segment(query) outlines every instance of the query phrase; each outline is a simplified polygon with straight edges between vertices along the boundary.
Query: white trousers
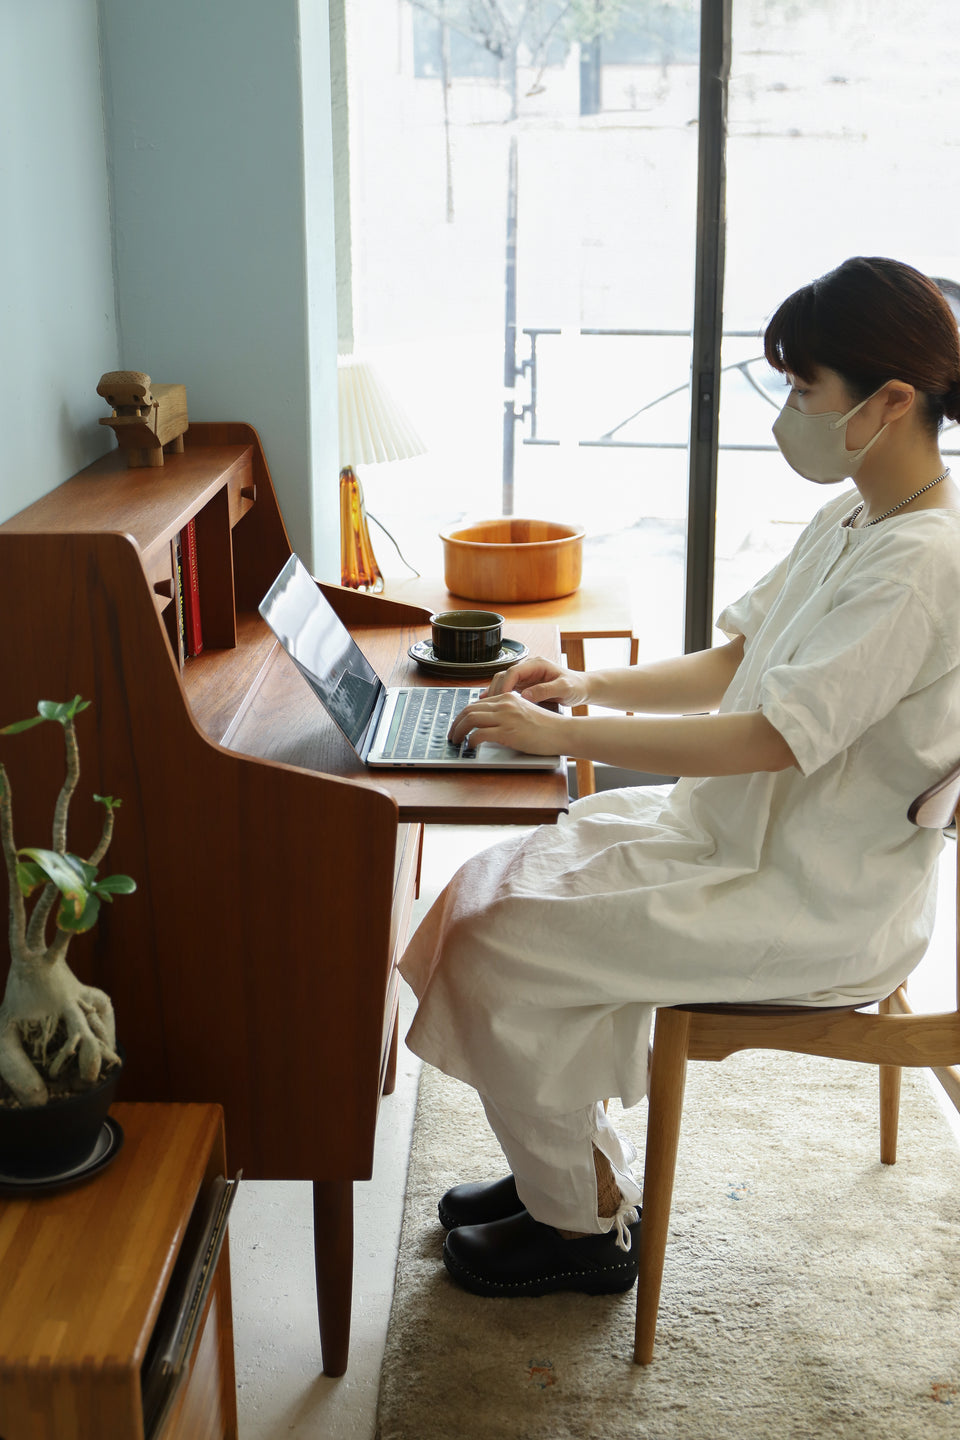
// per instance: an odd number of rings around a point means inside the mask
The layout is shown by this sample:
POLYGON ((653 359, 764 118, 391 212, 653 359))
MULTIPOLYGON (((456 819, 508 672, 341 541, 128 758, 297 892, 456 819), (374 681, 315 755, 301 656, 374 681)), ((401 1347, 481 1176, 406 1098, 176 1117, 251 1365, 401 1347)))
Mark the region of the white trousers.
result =
POLYGON ((559 1229, 592 1233, 606 1233, 617 1225, 617 1216, 599 1217, 596 1176, 593 1155, 594 1146, 606 1156, 614 1171, 625 1206, 639 1206, 643 1193, 630 1168, 637 1155, 633 1146, 613 1128, 600 1101, 570 1114, 527 1114, 504 1107, 488 1097, 480 1095, 487 1117, 516 1181, 518 1196, 534 1219, 559 1229))

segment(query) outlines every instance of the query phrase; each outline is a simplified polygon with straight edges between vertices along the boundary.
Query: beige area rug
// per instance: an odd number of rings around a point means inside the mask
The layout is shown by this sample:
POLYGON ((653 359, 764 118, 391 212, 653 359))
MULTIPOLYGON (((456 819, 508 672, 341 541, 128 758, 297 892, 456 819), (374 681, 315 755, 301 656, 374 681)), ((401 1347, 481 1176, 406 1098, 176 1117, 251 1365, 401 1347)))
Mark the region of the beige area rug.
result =
MULTIPOLYGON (((650 1368, 632 1365, 635 1291, 623 1297, 554 1296, 517 1300, 483 1299, 458 1290, 443 1269, 436 1200, 454 1182, 500 1176, 504 1164, 473 1091, 425 1066, 422 1078, 394 1300, 381 1384, 378 1440, 857 1440, 915 1440, 960 1435, 960 1152, 922 1074, 904 1073, 899 1163, 879 1165, 876 1070, 829 1061, 753 1053, 721 1064, 691 1064, 656 1353, 650 1368)), ((617 1119, 643 1154, 645 1104, 617 1119)))

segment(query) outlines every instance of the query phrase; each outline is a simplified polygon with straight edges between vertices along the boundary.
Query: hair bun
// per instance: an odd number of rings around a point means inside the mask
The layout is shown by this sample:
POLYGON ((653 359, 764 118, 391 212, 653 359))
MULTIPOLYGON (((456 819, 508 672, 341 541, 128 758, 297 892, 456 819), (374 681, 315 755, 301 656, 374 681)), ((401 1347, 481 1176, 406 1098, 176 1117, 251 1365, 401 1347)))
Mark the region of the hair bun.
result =
POLYGON ((960 421, 960 376, 950 386, 942 398, 942 406, 945 414, 950 418, 960 421))

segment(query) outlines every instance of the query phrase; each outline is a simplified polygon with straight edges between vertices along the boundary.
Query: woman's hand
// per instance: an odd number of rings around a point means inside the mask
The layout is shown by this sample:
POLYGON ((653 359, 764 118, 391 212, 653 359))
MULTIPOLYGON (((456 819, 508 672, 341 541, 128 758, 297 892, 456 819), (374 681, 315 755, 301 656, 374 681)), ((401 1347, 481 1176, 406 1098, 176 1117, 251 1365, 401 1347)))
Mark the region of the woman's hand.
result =
POLYGON ((541 657, 530 657, 494 676, 484 695, 488 697, 515 692, 524 699, 538 704, 545 701, 553 701, 570 706, 585 704, 588 698, 588 680, 584 673, 569 670, 541 657))
POLYGON ((491 742, 531 754, 548 755, 562 752, 561 733, 566 719, 555 712, 546 710, 513 692, 494 695, 489 692, 460 712, 450 729, 449 740, 458 745, 470 734, 472 745, 491 742))

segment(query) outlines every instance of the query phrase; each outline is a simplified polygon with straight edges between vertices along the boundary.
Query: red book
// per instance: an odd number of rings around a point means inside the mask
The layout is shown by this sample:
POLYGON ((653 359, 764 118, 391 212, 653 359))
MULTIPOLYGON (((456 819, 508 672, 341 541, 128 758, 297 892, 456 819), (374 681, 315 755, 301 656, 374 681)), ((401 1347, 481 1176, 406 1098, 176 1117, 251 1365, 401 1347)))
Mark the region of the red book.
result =
POLYGON ((195 519, 191 519, 181 533, 181 546, 186 650, 188 656, 197 656, 202 652, 203 644, 201 620, 195 519))

